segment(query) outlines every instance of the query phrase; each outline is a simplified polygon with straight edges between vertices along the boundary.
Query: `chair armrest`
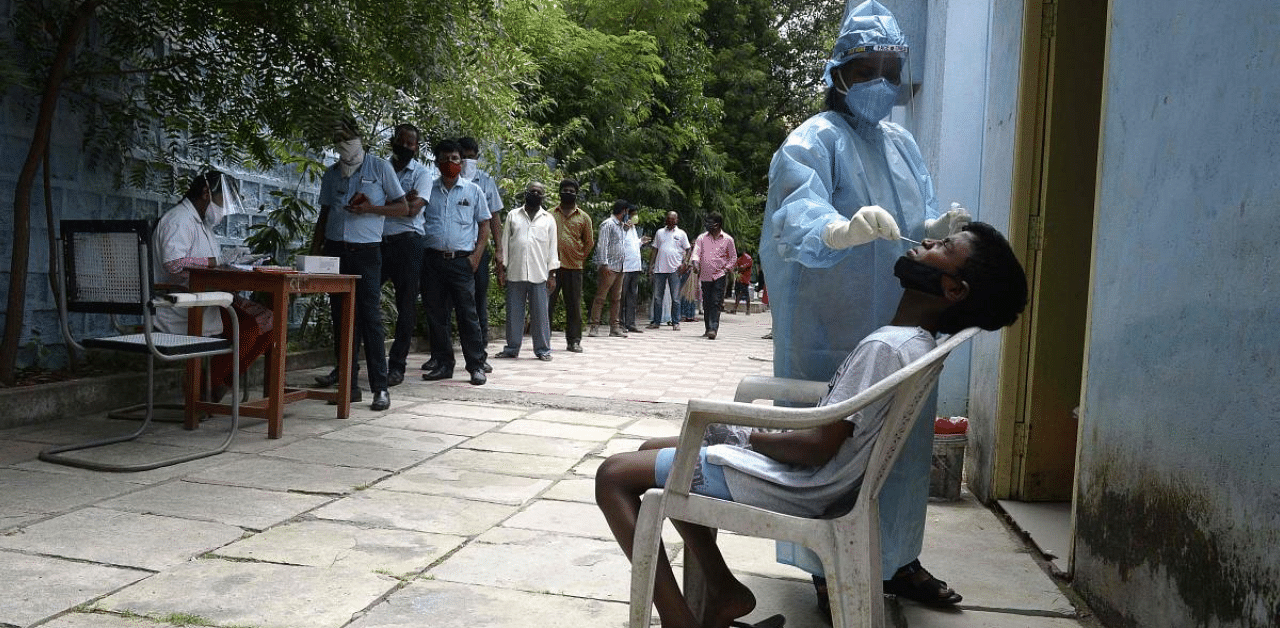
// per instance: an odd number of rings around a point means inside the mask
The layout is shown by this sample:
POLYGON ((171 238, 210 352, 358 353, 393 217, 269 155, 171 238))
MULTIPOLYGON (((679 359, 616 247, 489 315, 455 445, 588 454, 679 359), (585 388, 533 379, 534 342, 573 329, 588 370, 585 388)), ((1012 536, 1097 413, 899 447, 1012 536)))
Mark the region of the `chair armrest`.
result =
POLYGON ((740 381, 736 389, 734 401, 748 403, 763 399, 786 402, 798 406, 815 406, 828 390, 828 382, 761 376, 747 376, 740 381))
POLYGON ((233 300, 233 294, 226 292, 200 292, 196 293, 186 292, 177 292, 155 297, 152 302, 155 307, 168 307, 183 308, 216 306, 229 307, 233 300))

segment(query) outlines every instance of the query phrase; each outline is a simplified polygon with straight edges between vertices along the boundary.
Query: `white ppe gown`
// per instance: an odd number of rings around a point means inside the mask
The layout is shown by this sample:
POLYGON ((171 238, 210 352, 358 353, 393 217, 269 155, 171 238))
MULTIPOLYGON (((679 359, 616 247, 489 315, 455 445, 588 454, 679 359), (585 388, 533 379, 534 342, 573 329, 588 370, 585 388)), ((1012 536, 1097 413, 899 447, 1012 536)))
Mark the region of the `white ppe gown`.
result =
MULTIPOLYGON (((919 149, 910 133, 897 124, 886 122, 856 130, 849 116, 828 110, 809 118, 792 132, 772 158, 760 250, 762 265, 768 277, 773 327, 775 376, 826 382, 861 339, 892 320, 902 289, 893 272, 894 263, 909 248, 904 242, 880 240, 843 250, 830 249, 821 241, 824 228, 833 221, 847 220, 863 206, 878 205, 893 215, 904 237, 922 240, 925 220, 938 217, 933 185, 919 149)), ((932 442, 932 419, 918 421, 884 486, 880 499, 882 567, 885 578, 918 557, 922 543, 932 442)), ((818 574, 822 573, 816 554, 787 543, 778 543, 778 560, 818 574)), ((922 418, 931 419, 936 410, 936 392, 922 407, 922 418)))

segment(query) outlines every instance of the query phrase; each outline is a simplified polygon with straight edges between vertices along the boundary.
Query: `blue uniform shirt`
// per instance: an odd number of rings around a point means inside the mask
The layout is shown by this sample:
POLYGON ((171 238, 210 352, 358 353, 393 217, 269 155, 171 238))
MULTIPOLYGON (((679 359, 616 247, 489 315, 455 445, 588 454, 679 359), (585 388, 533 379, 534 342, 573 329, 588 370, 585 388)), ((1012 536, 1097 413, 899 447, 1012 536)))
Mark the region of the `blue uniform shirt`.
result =
POLYGON ((355 214, 344 209, 357 192, 362 192, 374 206, 382 206, 393 200, 401 199, 405 194, 389 161, 367 153, 362 163, 350 177, 343 177, 338 163, 331 166, 322 177, 319 204, 330 208, 325 231, 326 240, 353 243, 374 243, 382 241, 384 217, 378 214, 355 214))
MULTIPOLYGON (((429 191, 432 184, 432 177, 428 168, 416 159, 411 159, 402 171, 397 172, 398 180, 406 194, 411 190, 416 190, 419 196, 425 198, 429 191)), ((422 235, 424 231, 424 212, 420 212, 416 215, 411 217, 386 217, 383 232, 383 236, 390 236, 408 232, 412 232, 422 235)))
POLYGON ((491 215, 481 188, 473 182, 459 177, 451 190, 446 190, 441 178, 433 181, 424 211, 425 248, 445 251, 473 251, 478 239, 478 224, 489 219, 491 215))

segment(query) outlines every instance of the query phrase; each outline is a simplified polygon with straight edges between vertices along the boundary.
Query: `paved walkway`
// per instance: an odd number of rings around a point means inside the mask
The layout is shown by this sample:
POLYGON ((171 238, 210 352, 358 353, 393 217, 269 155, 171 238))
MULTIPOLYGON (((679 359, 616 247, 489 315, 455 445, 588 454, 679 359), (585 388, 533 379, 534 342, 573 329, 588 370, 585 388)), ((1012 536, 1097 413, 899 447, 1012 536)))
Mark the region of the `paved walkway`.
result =
MULTIPOLYGON (((646 437, 676 433, 688 397, 729 398, 739 376, 770 371, 767 340, 768 316, 724 316, 720 340, 700 340, 701 323, 685 324, 682 331, 658 330, 627 338, 586 338, 584 354, 569 354, 558 336, 552 363, 536 361, 527 343, 519 360, 495 360, 489 386, 411 380, 393 390, 393 407, 377 414, 360 403, 349 420, 339 422, 322 402, 300 402, 287 408, 283 439, 266 440, 264 421, 247 420, 232 452, 174 467, 132 474, 97 473, 38 462, 34 455, 45 446, 128 429, 129 425, 97 415, 0 431, 0 626, 147 628, 190 625, 309 628, 626 626, 629 567, 592 501, 592 475, 605 455, 634 448, 646 437)), ((1072 605, 992 513, 971 500, 931 504, 924 562, 966 594, 964 611, 945 612, 889 603, 896 626, 1063 628, 1081 626, 1072 605)), ((754 620, 782 612, 792 627, 820 628, 809 582, 802 572, 773 563, 771 542, 723 534, 728 561, 759 594, 754 620)), ((144 441, 97 453, 124 460, 217 441, 228 420, 218 417, 192 433, 164 423, 144 441)), ((319 370, 289 373, 294 384, 308 382, 319 370)), ((669 546, 680 560, 678 539, 669 546)))

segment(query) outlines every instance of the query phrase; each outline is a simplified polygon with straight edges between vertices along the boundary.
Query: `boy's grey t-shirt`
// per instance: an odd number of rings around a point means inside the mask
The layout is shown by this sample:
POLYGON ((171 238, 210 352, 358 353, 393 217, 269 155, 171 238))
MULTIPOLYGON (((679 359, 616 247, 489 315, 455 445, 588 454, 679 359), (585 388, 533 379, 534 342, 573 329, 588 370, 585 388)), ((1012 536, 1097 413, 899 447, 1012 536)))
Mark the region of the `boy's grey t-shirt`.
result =
MULTIPOLYGON (((707 460, 724 466, 725 478, 734 501, 798 516, 820 517, 831 504, 859 485, 867 467, 874 439, 883 424, 891 396, 882 400, 845 419, 855 424, 854 430, 831 460, 821 467, 808 467, 782 463, 756 452, 729 445, 714 445, 707 448, 707 460)), ((848 399, 932 350, 937 345, 933 334, 918 327, 885 326, 864 338, 833 375, 828 392, 818 405, 829 405, 848 399)))

